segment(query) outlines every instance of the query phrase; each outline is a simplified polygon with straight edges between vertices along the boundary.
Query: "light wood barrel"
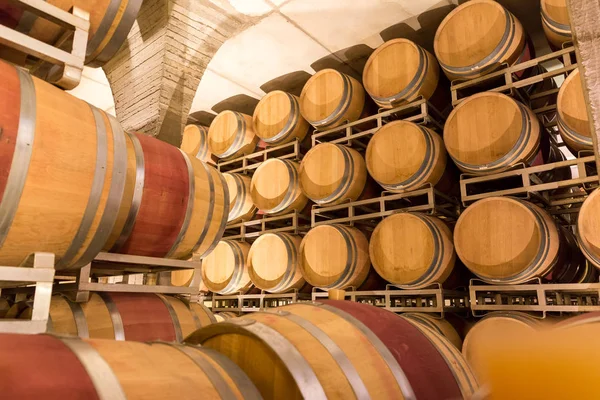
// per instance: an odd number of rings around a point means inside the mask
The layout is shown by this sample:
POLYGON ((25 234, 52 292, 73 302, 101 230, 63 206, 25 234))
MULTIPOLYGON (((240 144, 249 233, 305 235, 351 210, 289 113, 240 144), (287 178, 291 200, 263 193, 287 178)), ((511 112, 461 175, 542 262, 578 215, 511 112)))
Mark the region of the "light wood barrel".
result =
POLYGON ((594 265, 600 269, 600 190, 596 189, 587 197, 582 206, 579 213, 577 225, 577 232, 578 242, 581 249, 586 258, 594 265))
POLYGON ((570 20, 567 8, 566 0, 541 0, 541 17, 543 30, 549 42, 557 48, 561 48, 564 43, 572 41, 572 32, 570 24, 570 20))
MULTIPOLYGON (((85 64, 94 67, 100 67, 114 56, 126 39, 134 23, 142 4, 142 0, 47 0, 47 2, 63 10, 68 11, 75 6, 90 13, 90 27, 85 64)), ((58 40, 62 32, 61 27, 43 18, 38 17, 32 13, 20 11, 11 15, 20 21, 16 29, 21 32, 46 43, 53 44, 58 40)), ((8 5, 0 4, 0 13, 7 9, 8 5)))
POLYGON ((279 145, 291 142, 295 140, 301 141, 305 138, 309 131, 311 125, 301 116, 300 111, 299 98, 287 92, 277 90, 269 93, 260 100, 255 109, 253 116, 253 124, 256 135, 268 145, 279 145))
POLYGON ((438 218, 419 213, 398 213, 388 217, 378 224, 371 237, 369 247, 370 258, 374 268, 380 276, 389 282, 404 288, 410 288, 414 289, 427 287, 434 283, 443 283, 450 275, 454 267, 456 257, 453 244, 452 233, 445 223, 438 218))
POLYGON ((303 239, 300 246, 300 266, 302 270, 302 274, 308 283, 313 286, 324 289, 344 289, 350 287, 358 288, 365 280, 369 274, 370 266, 368 251, 368 241, 364 234, 356 228, 339 225, 321 225, 310 230, 303 239))
MULTIPOLYGON (((78 336, 82 338, 142 341, 161 340, 172 342, 180 342, 193 331, 217 321, 211 311, 203 305, 174 297, 147 293, 109 293, 99 292, 91 294, 88 302, 79 303, 69 300, 66 296, 56 295, 52 297, 48 326, 48 332, 64 335, 78 336)), ((13 307, 12 318, 31 319, 32 303, 27 301, 23 306, 13 307)))
POLYGON ((209 151, 217 157, 223 159, 228 159, 250 154, 254 152, 258 142, 258 138, 253 129, 251 116, 238 112, 226 110, 218 114, 211 124, 208 133, 208 145, 209 151))
POLYGON ((504 63, 511 65, 516 62, 527 49, 526 42, 526 35, 521 24, 516 17, 494 0, 471 0, 460 5, 447 15, 439 26, 434 39, 434 50, 439 63, 445 73, 451 80, 458 79, 472 79, 494 71, 504 63))
POLYGON ((315 305, 308 303, 297 303, 269 312, 259 312, 214 325, 214 329, 207 328, 197 331, 188 338, 187 342, 218 351, 232 360, 244 371, 257 387, 264 399, 300 398, 309 399, 395 399, 414 398, 411 387, 397 361, 381 340, 362 323, 352 316, 333 307, 315 305), (256 360, 261 360, 259 369, 256 360))
POLYGON ((366 162, 359 152, 346 146, 328 143, 322 143, 312 148, 304 157, 301 162, 299 174, 302 191, 306 196, 319 205, 331 205, 338 204, 348 201, 355 201, 360 197, 365 187, 367 176, 366 162))
POLYGON ((366 152, 366 166, 369 173, 378 184, 388 191, 402 192, 416 189, 429 182, 434 186, 443 181, 452 179, 445 175, 447 160, 447 155, 442 138, 436 133, 425 127, 406 121, 395 121, 385 125, 376 132, 369 142, 366 152))
POLYGON ((223 173, 229 192, 229 213, 227 222, 230 224, 233 223, 251 220, 255 215, 257 211, 257 207, 254 205, 251 194, 251 178, 246 175, 234 173, 223 173))
POLYGON ((330 129, 348 122, 353 122, 359 119, 365 106, 365 94, 363 86, 355 79, 334 69, 325 69, 318 72, 309 79, 302 90, 300 98, 300 110, 302 115, 311 125, 320 130, 330 129))
POLYGON ((217 321, 217 322, 221 322, 235 318, 238 318, 238 315, 236 313, 232 312, 221 312, 216 314, 215 313, 215 317, 217 321))
POLYGON ((401 317, 414 321, 436 332, 447 339, 460 351, 463 343, 459 334, 452 324, 445 319, 435 317, 427 313, 402 313, 401 317))
POLYGON ((56 270, 79 268, 87 264, 102 250, 115 223, 125 186, 125 173, 127 169, 127 150, 124 134, 117 120, 100 110, 4 62, 0 62, 0 75, 3 83, 0 89, 0 126, 2 130, 0 144, 0 265, 19 266, 32 252, 48 252, 56 254, 56 270))
POLYGON ((56 399, 88 399, 135 400, 190 399, 200 396, 212 399, 245 399, 260 400, 260 395, 248 377, 230 360, 213 350, 162 342, 151 343, 122 342, 98 339, 84 340, 78 338, 56 337, 49 335, 31 335, 1 334, 0 355, 3 359, 14 358, 12 365, 20 371, 27 371, 33 378, 16 381, 6 374, 0 380, 0 387, 4 397, 12 399, 41 398, 56 399))
POLYGON ((430 99, 436 90, 439 82, 439 66, 434 56, 417 44, 407 39, 394 39, 384 43, 371 54, 363 70, 363 83, 366 91, 378 106, 385 108, 393 108, 404 103, 414 101, 421 96, 426 99, 430 99))
POLYGON ((255 286, 260 289, 273 293, 283 293, 295 289, 301 289, 305 283, 299 264, 299 249, 302 238, 299 236, 286 233, 268 233, 260 236, 254 242, 251 247, 248 257, 249 276, 255 286))
POLYGON ((208 128, 200 125, 195 125, 187 125, 184 129, 181 146, 179 147, 187 154, 201 161, 214 164, 216 163, 216 159, 210 151, 208 145, 208 128))
POLYGON ((266 214, 281 214, 296 211, 302 211, 305 207, 308 201, 307 197, 303 193, 300 186, 299 171, 300 166, 296 162, 280 159, 269 159, 261 164, 255 171, 251 181, 250 191, 252 200, 258 209, 262 211, 266 214))
POLYGON ((205 285, 211 292, 226 295, 246 292, 252 285, 248 272, 248 254, 250 247, 249 243, 229 240, 221 240, 214 250, 203 260, 203 281, 205 285))
POLYGON ((512 284, 523 283, 537 277, 555 281, 568 282, 575 278, 580 265, 580 257, 574 246, 576 242, 567 229, 560 229, 548 213, 532 203, 508 197, 492 197, 475 202, 463 212, 456 224, 454 232, 454 243, 457 254, 462 261, 473 273, 486 282, 512 284))
POLYGON ((125 254, 182 259, 189 259, 193 253, 201 257, 209 253, 223 236, 229 211, 229 202, 225 179, 216 169, 188 155, 170 144, 142 134, 127 134, 128 163, 126 188, 114 228, 105 246, 105 250, 125 254))
POLYGON ((503 94, 491 92, 484 92, 470 97, 461 102, 450 114, 444 128, 444 140, 448 154, 462 171, 474 174, 483 174, 500 172, 520 162, 528 164, 532 163, 538 153, 540 144, 540 125, 536 116, 531 110, 521 103, 503 94))
POLYGON ((574 69, 563 83, 560 89, 557 100, 558 124, 559 132, 563 140, 574 153, 583 150, 593 150, 593 145, 590 124, 579 69, 574 69))

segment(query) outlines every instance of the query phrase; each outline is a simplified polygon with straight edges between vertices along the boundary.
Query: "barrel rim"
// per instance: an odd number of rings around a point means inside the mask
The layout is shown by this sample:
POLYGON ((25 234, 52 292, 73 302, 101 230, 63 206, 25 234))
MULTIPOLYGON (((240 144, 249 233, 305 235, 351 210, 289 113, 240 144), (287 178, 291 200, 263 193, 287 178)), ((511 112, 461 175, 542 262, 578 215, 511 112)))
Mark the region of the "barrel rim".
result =
MULTIPOLYGON (((571 28, 570 24, 565 24, 555 19, 549 12, 548 8, 548 4, 546 0, 540 0, 540 9, 542 17, 542 20, 548 23, 547 27, 557 34, 570 37, 571 35, 571 28)), ((566 2, 565 5, 566 8, 566 2)))

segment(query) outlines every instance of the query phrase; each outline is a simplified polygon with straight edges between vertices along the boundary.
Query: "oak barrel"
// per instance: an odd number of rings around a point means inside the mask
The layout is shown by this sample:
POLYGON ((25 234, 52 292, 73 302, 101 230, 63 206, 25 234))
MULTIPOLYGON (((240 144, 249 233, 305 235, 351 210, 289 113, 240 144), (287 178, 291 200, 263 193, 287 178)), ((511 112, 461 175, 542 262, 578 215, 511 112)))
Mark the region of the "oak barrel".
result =
POLYGON ((224 176, 229 192, 229 213, 227 222, 230 224, 233 223, 247 221, 251 220, 255 215, 257 211, 257 207, 254 205, 251 194, 251 178, 246 175, 234 173, 225 173, 224 176))
POLYGON ((372 265, 379 275, 387 281, 403 288, 417 289, 426 287, 436 283, 443 283, 450 275, 454 267, 456 256, 454 249, 452 232, 443 221, 435 217, 419 213, 398 213, 385 218, 374 230, 369 243, 369 252, 372 265))
POLYGON ((300 110, 302 115, 311 125, 320 130, 330 129, 348 122, 354 122, 360 118, 365 106, 365 94, 363 86, 355 79, 334 69, 325 69, 318 72, 307 81, 301 93, 300 100, 300 110))
POLYGON ((311 125, 304 119, 300 113, 299 97, 280 90, 276 90, 269 93, 260 100, 255 109, 253 116, 253 123, 255 134, 268 145, 279 145, 291 142, 295 140, 302 141, 308 133, 311 125))
POLYGON ((460 351, 462 348, 463 342, 456 328, 447 320, 443 318, 439 318, 428 313, 403 313, 399 315, 424 326, 444 337, 460 351))
POLYGON ((281 214, 296 211, 302 211, 305 207, 308 201, 307 197, 303 193, 300 186, 299 171, 300 166, 295 162, 287 160, 274 158, 261 163, 254 173, 251 182, 250 189, 251 197, 253 202, 259 210, 266 214, 281 214))
POLYGON ((511 65, 517 62, 529 50, 526 41, 526 35, 522 26, 517 18, 496 1, 490 0, 472 0, 462 4, 449 13, 440 24, 434 37, 434 51, 441 67, 449 79, 472 79, 494 71, 504 63, 511 65))
POLYGON ((257 400, 261 398, 255 387, 245 374, 230 360, 213 350, 173 343, 157 342, 151 343, 126 342, 98 339, 83 340, 78 338, 58 337, 47 335, 33 335, 1 334, 0 339, 0 368, 4 370, 18 368, 14 371, 27 371, 33 379, 12 379, 10 374, 4 374, 0 380, 0 387, 3 397, 10 399, 46 399, 134 400, 197 399, 199 392, 203 398, 217 399, 248 399, 257 400))
POLYGON ((127 149, 123 131, 115 118, 51 85, 31 76, 22 70, 0 61, 0 75, 3 83, 0 88, 0 223, 0 265, 18 266, 33 252, 48 252, 56 254, 56 270, 79 268, 87 264, 102 250, 115 223, 125 186, 125 173, 127 169, 127 149))
POLYGON ((385 125, 376 132, 370 140, 365 155, 367 169, 372 178, 387 191, 402 192, 417 189, 428 183, 432 185, 451 183, 452 177, 446 173, 447 155, 442 138, 436 133, 429 129, 411 122, 403 121, 395 121, 385 125))
POLYGON ((302 238, 299 236, 286 233, 267 233, 258 237, 251 246, 248 256, 248 270, 250 278, 255 286, 260 289, 273 293, 283 293, 295 289, 301 289, 305 283, 300 267, 299 249, 302 238))
POLYGON ((255 151, 258 139, 253 129, 251 116, 238 112, 227 110, 218 114, 212 122, 208 132, 208 145, 209 151, 217 157, 222 159, 226 158, 229 159, 250 154, 255 151))
POLYGON ((218 293, 223 295, 234 294, 241 292, 246 292, 252 285, 248 272, 248 254, 250 247, 249 243, 230 240, 221 240, 214 250, 203 260, 203 281, 208 290, 214 293, 218 293))
POLYGON ((444 128, 444 141, 448 153, 455 163, 462 171, 473 174, 483 174, 500 172, 518 163, 532 163, 539 151, 540 143, 540 125, 536 115, 526 106, 510 97, 503 94, 492 92, 484 92, 470 97, 461 102, 450 114, 444 128))
POLYGON ((358 288, 365 280, 369 274, 370 266, 368 250, 368 241, 364 234, 356 228, 342 225, 320 225, 310 230, 303 239, 300 245, 300 266, 305 280, 312 286, 324 289, 344 289, 350 287, 358 288))
POLYGON ((310 199, 319 205, 332 205, 357 200, 364 190, 367 177, 367 171, 364 158, 358 151, 343 145, 327 143, 321 143, 314 147, 303 157, 300 167, 299 176, 302 192, 310 199))
POLYGON ((182 141, 180 148, 188 155, 204 162, 215 164, 216 162, 216 157, 212 155, 208 147, 208 128, 200 125, 190 124, 185 127, 183 132, 182 141))
POLYGON ((182 259, 189 259, 194 252, 199 258, 209 253, 220 239, 224 231, 229 211, 229 200, 225 179, 215 168, 188 155, 170 144, 142 134, 127 134, 128 169, 126 187, 116 223, 104 250, 126 254, 182 259))
POLYGON ((375 50, 368 59, 363 71, 363 83, 365 90, 379 107, 386 108, 394 108, 404 103, 408 103, 416 100, 420 97, 430 99, 438 87, 440 70, 436 58, 422 47, 407 39, 394 39, 384 43, 375 50))
POLYGON ((557 121, 560 135, 569 148, 575 153, 582 150, 592 150, 593 146, 591 129, 579 69, 574 69, 565 80, 560 88, 557 100, 557 121))
POLYGON ((218 322, 222 322, 233 318, 237 318, 238 316, 236 313, 232 312, 221 312, 214 315, 217 321, 218 322))
POLYGON ((588 196, 581 207, 578 217, 577 224, 577 231, 578 242, 581 249, 586 258, 594 265, 600 269, 600 190, 596 189, 588 196))
POLYGON ((515 284, 527 282, 537 277, 557 282, 573 282, 579 273, 582 262, 574 237, 567 229, 560 228, 548 213, 532 203, 508 197, 490 197, 476 202, 467 208, 458 219, 454 231, 454 243, 457 254, 468 269, 484 281, 491 283, 515 284))
POLYGON ((541 17, 543 30, 549 42, 556 48, 561 48, 564 43, 572 41, 572 32, 570 24, 570 20, 567 7, 567 0, 541 0, 541 17))

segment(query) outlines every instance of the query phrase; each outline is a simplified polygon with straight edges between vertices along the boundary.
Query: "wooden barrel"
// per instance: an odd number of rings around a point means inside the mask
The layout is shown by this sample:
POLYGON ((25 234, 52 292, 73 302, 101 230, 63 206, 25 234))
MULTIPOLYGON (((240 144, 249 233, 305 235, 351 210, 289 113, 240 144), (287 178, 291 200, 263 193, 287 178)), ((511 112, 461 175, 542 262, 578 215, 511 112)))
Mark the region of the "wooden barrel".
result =
POLYGON ((303 193, 300 186, 299 173, 298 171, 300 167, 297 163, 292 161, 274 158, 263 162, 255 171, 251 181, 250 190, 252 201, 257 208, 266 214, 282 214, 295 211, 302 211, 305 207, 308 201, 307 197, 303 193))
POLYGON ((511 65, 518 61, 527 50, 526 41, 526 35, 522 26, 518 19, 498 3, 492 0, 471 0, 457 7, 446 16, 438 28, 434 40, 434 50, 440 65, 449 79, 472 79, 494 71, 504 63, 511 65))
POLYGON ((301 289, 305 284, 299 264, 299 249, 302 238, 299 236, 286 233, 268 233, 260 236, 254 242, 251 247, 248 257, 248 270, 250 278, 255 286, 259 289, 273 293, 283 293, 295 289, 301 289))
POLYGON ((235 318, 238 318, 238 315, 236 313, 232 312, 221 312, 216 314, 215 313, 215 317, 217 321, 217 322, 221 322, 235 318))
POLYGON ((146 256, 182 259, 189 259, 193 253, 201 257, 208 253, 214 248, 224 232, 229 211, 229 202, 225 179, 216 169, 188 155, 170 144, 142 134, 127 134, 128 163, 126 188, 114 228, 104 248, 113 252, 146 256))
POLYGON ((251 178, 246 175, 234 173, 225 173, 224 176, 229 192, 229 213, 227 222, 230 224, 238 222, 249 221, 255 216, 257 209, 253 202, 250 189, 251 185, 251 178))
POLYGON ((452 232, 444 222, 438 218, 419 213, 398 213, 388 217, 378 224, 371 237, 369 247, 370 258, 374 268, 380 276, 389 282, 400 287, 416 289, 427 287, 434 283, 443 283, 450 275, 454 267, 456 257, 453 244, 452 232))
POLYGON ((300 245, 300 265, 304 278, 312 286, 324 289, 344 289, 350 287, 358 288, 365 280, 369 274, 370 266, 368 251, 368 241, 364 234, 356 228, 342 225, 320 225, 310 230, 303 239, 300 245))
POLYGON ((31 374, 31 379, 14 380, 6 373, 0 380, 0 389, 6 398, 15 399, 41 398, 56 399, 68 399, 155 400, 171 398, 176 399, 189 399, 197 397, 200 392, 203 397, 214 399, 260 399, 260 395, 248 377, 230 360, 213 350, 173 343, 158 342, 154 343, 121 342, 101 339, 87 340, 47 335, 33 335, 1 334, 0 339, 0 357, 4 360, 10 359, 13 367, 31 374))
POLYGON ((561 48, 564 43, 569 42, 573 40, 566 0, 541 0, 541 17, 543 30, 548 40, 554 47, 561 48))
POLYGON ((478 201, 467 208, 462 214, 456 224, 454 232, 454 243, 457 254, 462 261, 473 273, 486 282, 495 283, 514 284, 523 283, 537 277, 560 282, 566 282, 574 280, 581 262, 578 250, 574 247, 576 242, 567 229, 560 229, 548 213, 532 203, 508 197, 492 197, 478 201))
POLYGON ((251 116, 238 112, 226 110, 218 114, 211 124, 208 133, 208 145, 209 151, 217 157, 223 159, 230 159, 244 155, 248 155, 255 151, 258 139, 253 129, 251 116))
POLYGON ((312 125, 319 130, 326 130, 350 122, 354 122, 360 118, 365 106, 365 94, 363 86, 355 79, 334 69, 325 69, 318 72, 307 81, 301 93, 300 100, 300 111, 303 117, 312 125))
POLYGON ((0 62, 0 73, 3 83, 0 89, 0 126, 2 130, 0 144, 0 265, 19 266, 32 252, 48 252, 56 254, 56 270, 79 268, 90 262, 102 249, 115 222, 125 185, 125 173, 127 169, 127 150, 124 134, 117 120, 100 110, 4 62, 0 62))
MULTIPOLYGON (((91 294, 88 302, 80 303, 74 302, 62 295, 54 295, 51 302, 48 326, 48 332, 64 335, 78 336, 82 338, 143 341, 160 340, 180 342, 195 330, 207 325, 217 322, 211 311, 203 305, 174 297, 148 293, 111 293, 99 292, 91 294)), ((31 319, 32 303, 27 302, 20 306, 11 309, 11 318, 31 319)))
POLYGON ((440 335, 444 337, 456 347, 460 352, 463 343, 459 334, 452 324, 445 319, 435 317, 427 313, 402 313, 401 316, 424 326, 436 332, 440 335))
POLYGON ((577 224, 577 236, 579 245, 586 258, 594 265, 600 269, 600 228, 599 224, 600 218, 600 190, 594 190, 585 200, 579 212, 577 224))
POLYGON ((250 247, 249 243, 230 240, 221 240, 214 250, 203 260, 203 267, 202 271, 204 284, 210 292, 226 295, 246 292, 252 285, 248 272, 248 254, 250 247))
POLYGON ((470 97, 461 102, 450 114, 444 128, 444 141, 448 153, 455 163, 462 171, 473 174, 483 174, 500 172, 520 162, 528 164, 532 163, 538 153, 540 144, 540 125, 536 116, 531 110, 521 103, 506 95, 493 92, 484 92, 470 97))
POLYGON ((332 307, 320 306, 308 303, 298 303, 267 312, 260 312, 215 325, 215 329, 198 330, 188 338, 187 342, 218 351, 232 360, 246 373, 256 386, 264 399, 298 398, 313 399, 395 399, 414 398, 411 387, 397 362, 379 338, 355 318, 332 307), (255 360, 263 360, 258 368, 255 360))
POLYGON ((339 144, 323 143, 312 148, 304 157, 301 162, 299 174, 302 191, 306 196, 319 205, 332 205, 357 200, 364 190, 367 177, 367 171, 365 161, 358 151, 339 144))
POLYGON ((579 69, 575 69, 569 75, 563 83, 560 89, 557 100, 557 119, 559 132, 564 142, 575 154, 579 151, 584 150, 593 150, 593 145, 590 124, 579 69))
POLYGON ((184 152, 190 156, 207 163, 216 164, 216 159, 210 151, 208 147, 208 128, 204 127, 205 126, 191 124, 186 126, 183 133, 182 142, 180 147, 184 152))
MULTIPOLYGON (((90 13, 90 25, 85 64, 93 67, 99 67, 103 65, 114 56, 126 39, 134 23, 142 4, 142 0, 45 0, 49 3, 68 12, 74 6, 90 13)), ((63 31, 61 27, 45 19, 26 11, 15 12, 6 8, 11 6, 7 4, 0 4, 0 13, 6 10, 11 11, 12 19, 18 19, 19 23, 15 28, 19 31, 46 43, 52 44, 56 43, 63 31)))
POLYGON ((363 70, 363 82, 365 90, 379 107, 386 108, 393 108, 405 103, 414 101, 421 96, 426 99, 430 99, 436 90, 439 82, 439 66, 434 56, 417 44, 407 39, 394 39, 384 43, 371 54, 363 70))
POLYGON ((4 298, 0 298, 0 318, 4 318, 11 306, 8 300, 4 298))
POLYGON ((276 90, 269 93, 260 100, 255 109, 253 116, 253 124, 256 135, 268 145, 279 145, 291 142, 295 140, 302 141, 309 132, 310 126, 300 113, 299 98, 289 93, 280 90, 276 90))
POLYGON ((385 125, 376 132, 370 140, 365 154, 367 170, 374 180, 387 191, 402 192, 417 189, 428 183, 434 186, 440 183, 445 184, 453 179, 446 173, 447 155, 442 138, 436 133, 425 127, 406 121, 395 121, 385 125))

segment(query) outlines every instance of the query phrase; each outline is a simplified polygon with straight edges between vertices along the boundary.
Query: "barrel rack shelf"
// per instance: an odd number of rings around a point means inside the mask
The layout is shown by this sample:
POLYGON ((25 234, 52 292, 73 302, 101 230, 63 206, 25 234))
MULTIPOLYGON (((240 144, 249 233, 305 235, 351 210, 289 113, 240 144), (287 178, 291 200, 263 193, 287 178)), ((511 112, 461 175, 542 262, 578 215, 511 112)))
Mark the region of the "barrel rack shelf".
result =
POLYGON ((42 0, 11 0, 14 5, 38 17, 49 21, 62 27, 65 31, 54 45, 50 45, 4 25, 0 25, 0 44, 17 50, 40 59, 30 69, 31 73, 64 89, 73 89, 78 85, 81 79, 86 54, 89 28, 89 13, 77 7, 72 8, 70 13, 42 0), (55 72, 47 74, 53 65, 61 67, 55 72), (71 47, 71 50, 65 50, 64 47, 71 47))
POLYGON ((216 164, 220 172, 235 173, 248 173, 252 172, 258 168, 262 162, 272 158, 287 159, 298 161, 300 160, 302 156, 300 143, 297 140, 280 146, 268 147, 263 150, 247 155, 230 160, 220 161, 216 164))
POLYGON ((544 317, 549 313, 574 313, 600 311, 600 283, 553 284, 543 283, 538 279, 535 283, 515 285, 490 285, 477 280, 472 280, 469 288, 470 306, 474 316, 479 316, 492 311, 520 311, 536 313, 544 317))
POLYGON ((304 233, 310 229, 309 221, 309 217, 297 212, 291 213, 279 216, 265 216, 261 218, 226 226, 226 229, 223 235, 223 239, 234 240, 252 241, 256 239, 261 235, 267 233, 287 232, 294 234, 300 234, 304 233))
POLYGON ((224 312, 235 312, 239 313, 248 312, 255 312, 270 308, 274 308, 297 302, 310 300, 311 296, 309 293, 303 293, 296 291, 287 293, 273 294, 263 292, 259 294, 220 295, 213 293, 211 310, 213 313, 224 312))

